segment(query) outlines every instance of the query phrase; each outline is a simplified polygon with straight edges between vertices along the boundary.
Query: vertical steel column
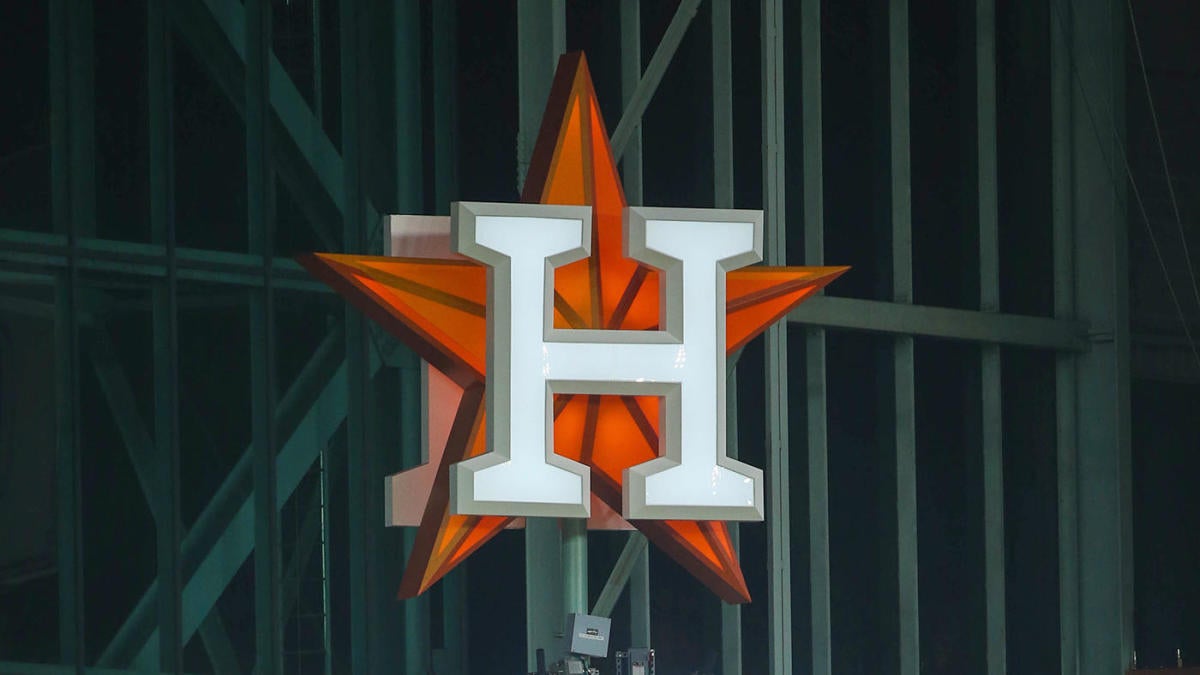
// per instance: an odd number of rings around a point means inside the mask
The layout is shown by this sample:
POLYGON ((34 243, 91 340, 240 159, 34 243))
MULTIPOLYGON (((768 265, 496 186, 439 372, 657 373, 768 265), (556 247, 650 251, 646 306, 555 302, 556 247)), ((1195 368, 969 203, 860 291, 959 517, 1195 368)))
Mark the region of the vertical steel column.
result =
MULTIPOLYGON (((1056 463, 1058 506, 1058 535, 1060 666, 1060 675, 1079 675, 1079 568, 1076 397, 1076 355, 1071 353, 1059 353, 1056 358, 1056 463)), ((1055 317, 1075 318, 1075 276, 1072 192, 1072 88, 1070 42, 1065 26, 1063 0, 1052 0, 1050 40, 1050 70, 1052 169, 1052 209, 1055 317)))
POLYGON ((150 224, 153 243, 164 246, 167 258, 167 278, 155 283, 153 290, 154 381, 155 401, 155 481, 157 546, 159 631, 159 668, 163 673, 182 672, 182 583, 179 558, 182 535, 180 521, 179 422, 177 306, 178 288, 174 207, 173 123, 172 119, 173 91, 171 4, 165 0, 149 0, 147 23, 150 224))
MULTIPOLYGON (((621 85, 623 109, 628 109, 642 75, 642 64, 640 16, 640 0, 621 0, 620 9, 621 37, 621 85)), ((643 205, 642 154, 642 128, 639 121, 631 135, 627 149, 622 158, 623 182, 627 203, 634 205, 643 205)))
MULTIPOLYGON (((517 4, 518 52, 518 89, 519 127, 517 141, 518 168, 517 185, 519 192, 525 178, 559 55, 565 50, 565 6, 563 0, 527 0, 517 4)), ((562 533, 556 520, 544 518, 528 518, 525 530, 525 564, 527 632, 527 668, 534 671, 536 648, 545 648, 550 652, 559 642, 563 633, 562 610, 564 606, 562 533)))
POLYGON ((1127 233, 1122 165, 1125 3, 1113 1, 1071 4, 1069 16, 1055 15, 1069 27, 1070 59, 1077 81, 1071 97, 1071 172, 1075 316, 1090 323, 1091 349, 1076 357, 1076 416, 1088 423, 1075 425, 1078 448, 1078 559, 1087 562, 1079 577, 1079 671, 1086 673, 1118 672, 1129 665, 1133 646, 1132 621, 1133 616, 1130 447, 1130 409, 1127 233))
MULTIPOLYGON (((364 316, 348 307, 345 311, 347 381, 347 453, 350 634, 350 670, 355 673, 374 672, 375 653, 383 646, 376 644, 373 605, 373 589, 370 584, 370 556, 374 523, 367 520, 367 491, 380 489, 377 477, 369 475, 368 389, 369 385, 368 334, 364 316)), ((345 206, 343 228, 343 246, 346 253, 360 253, 368 250, 366 217, 367 205, 364 182, 363 135, 360 100, 362 64, 359 57, 363 3, 343 2, 339 7, 342 147, 345 206)))
MULTIPOLYGON (((775 675, 791 674, 792 670, 790 483, 788 427, 789 423, 787 325, 785 321, 768 328, 765 340, 765 355, 767 449, 768 591, 768 622, 769 672, 775 675)), ((761 20, 762 62, 763 166, 764 247, 767 264, 786 265, 785 175, 784 50, 783 6, 782 0, 763 0, 761 20)))
MULTIPOLYGON (((622 0, 620 7, 621 37, 621 84, 623 108, 628 109, 642 75, 641 31, 640 24, 640 0, 622 0)), ((637 559, 629 581, 631 646, 649 648, 651 644, 649 565, 650 550, 647 546, 637 559)), ((642 131, 639 123, 631 135, 626 151, 622 158, 623 184, 627 202, 632 205, 644 204, 642 173, 642 131)))
POLYGON ((246 85, 247 218, 249 251, 262 257, 264 286, 250 291, 250 334, 255 533, 254 576, 255 581, 256 671, 263 675, 282 672, 282 620, 280 608, 280 578, 281 556, 277 506, 275 402, 273 257, 274 239, 274 176, 270 165, 269 70, 271 55, 271 12, 269 0, 246 0, 246 85))
POLYGON ((561 520, 562 540, 563 592, 563 614, 580 613, 587 613, 589 608, 588 595, 587 562, 588 548, 586 519, 578 518, 566 518, 561 520))
MULTIPOLYGON (((813 675, 828 675, 832 672, 831 613, 830 605, 829 512, 826 357, 825 330, 820 328, 807 328, 805 332, 808 479, 809 563, 812 669, 813 675)), ((824 266, 822 102, 821 21, 820 0, 802 0, 801 7, 803 175, 803 210, 805 265, 824 266)))
POLYGON ((80 479, 78 295, 79 276, 77 240, 81 232, 93 231, 95 222, 93 100, 92 2, 52 1, 49 9, 52 215, 55 232, 68 238, 68 260, 64 271, 58 276, 55 291, 56 409, 56 467, 59 660, 81 674, 85 671, 85 651, 81 484, 80 479))
MULTIPOLYGON (((1001 675, 1006 672, 1006 615, 1003 444, 1001 390, 1001 352, 998 344, 983 344, 981 348, 981 414, 984 534, 985 598, 986 610, 986 661, 988 675, 1001 675)), ((999 273, 996 76, 995 0, 976 0, 975 4, 978 226, 980 271, 980 310, 987 312, 1000 311, 999 273)))
MULTIPOLYGON (((915 430, 914 337, 905 335, 894 339, 894 360, 896 493, 896 530, 899 672, 903 675, 919 675, 920 666, 916 451, 915 430)), ((893 300, 898 303, 913 303, 912 246, 908 4, 907 0, 892 0, 889 4, 889 66, 891 207, 893 276, 892 283, 893 300)))
MULTIPOLYGON (((732 109, 732 45, 730 0, 713 0, 711 7, 713 106, 714 208, 730 209, 734 207, 733 120, 732 109)), ((722 675, 740 675, 742 671, 742 605, 721 602, 722 675)), ((730 359, 727 370, 726 421, 727 455, 734 458, 738 457, 737 392, 736 359, 730 359)), ((740 551, 739 526, 735 521, 728 524, 736 553, 740 551)))
POLYGON ((517 139, 517 192, 521 191, 529 166, 533 149, 540 127, 541 119, 559 57, 566 49, 565 0, 523 0, 517 4, 518 44, 518 115, 519 125, 517 139))
POLYGON ((439 2, 432 5, 433 112, 434 172, 434 199, 433 212, 438 213, 448 213, 450 202, 456 198, 458 186, 457 92, 457 17, 454 3, 439 2))

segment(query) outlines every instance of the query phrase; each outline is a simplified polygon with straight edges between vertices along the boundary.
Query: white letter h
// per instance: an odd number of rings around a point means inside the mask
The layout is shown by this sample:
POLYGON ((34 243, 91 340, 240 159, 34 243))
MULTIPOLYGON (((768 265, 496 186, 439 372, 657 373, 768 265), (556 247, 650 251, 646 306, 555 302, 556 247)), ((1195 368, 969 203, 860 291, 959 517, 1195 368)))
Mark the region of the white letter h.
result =
POLYGON ((737 210, 628 208, 625 215, 625 255, 660 270, 661 331, 567 330, 553 328, 553 268, 588 256, 591 242, 591 207, 457 202, 452 213, 452 241, 458 252, 488 264, 487 454, 451 466, 451 508, 454 513, 517 516, 588 517, 590 510, 589 467, 553 453, 553 394, 619 394, 661 396, 659 432, 660 457, 625 470, 622 515, 628 519, 757 520, 763 519, 762 472, 727 457, 725 430, 725 272, 761 260, 762 212, 737 210))

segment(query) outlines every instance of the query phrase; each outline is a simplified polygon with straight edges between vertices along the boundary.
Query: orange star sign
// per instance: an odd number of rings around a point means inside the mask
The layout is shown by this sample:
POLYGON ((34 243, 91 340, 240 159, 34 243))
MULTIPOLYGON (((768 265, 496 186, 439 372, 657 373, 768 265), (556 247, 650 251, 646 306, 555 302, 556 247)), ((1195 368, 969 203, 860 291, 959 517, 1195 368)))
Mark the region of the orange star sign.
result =
POLYGON ((724 359, 848 269, 843 267, 743 267, 761 255, 761 211, 628 208, 584 56, 572 53, 561 57, 521 199, 540 206, 456 204, 447 247, 438 255, 416 257, 315 254, 301 258, 304 265, 430 364, 427 400, 429 462, 389 478, 389 524, 412 524, 420 527, 398 594, 408 598, 422 593, 501 530, 519 524, 518 516, 590 517, 591 527, 635 528, 726 602, 743 603, 751 600, 725 521, 762 519, 761 472, 724 456, 724 359))

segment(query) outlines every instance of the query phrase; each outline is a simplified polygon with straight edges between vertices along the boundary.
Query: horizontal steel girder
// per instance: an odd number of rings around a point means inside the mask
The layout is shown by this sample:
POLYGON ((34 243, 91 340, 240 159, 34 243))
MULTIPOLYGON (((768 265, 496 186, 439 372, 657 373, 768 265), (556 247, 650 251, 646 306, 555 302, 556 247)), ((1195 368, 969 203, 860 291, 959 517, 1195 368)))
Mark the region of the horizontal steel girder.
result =
POLYGON ((809 299, 788 315, 789 322, 835 329, 866 331, 929 337, 1077 352, 1087 351, 1090 338, 1087 324, 1082 321, 958 309, 838 297, 820 296, 809 299))

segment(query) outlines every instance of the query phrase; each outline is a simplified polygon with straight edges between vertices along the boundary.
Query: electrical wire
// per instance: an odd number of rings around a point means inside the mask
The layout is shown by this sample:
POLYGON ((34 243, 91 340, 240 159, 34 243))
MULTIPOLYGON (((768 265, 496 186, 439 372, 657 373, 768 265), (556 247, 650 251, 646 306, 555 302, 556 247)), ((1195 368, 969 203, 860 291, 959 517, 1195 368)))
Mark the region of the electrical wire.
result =
MULTIPOLYGON (((1144 225, 1151 242, 1157 261, 1164 276, 1168 291, 1176 310, 1187 341, 1198 366, 1200 368, 1200 352, 1192 335, 1177 292, 1171 278, 1157 237, 1150 223, 1145 205, 1137 185, 1114 122, 1112 132, 1114 138, 1118 140, 1115 146, 1120 154, 1122 163, 1144 225)), ((1087 112, 1098 145, 1103 148, 1104 143, 1094 111, 1080 77, 1074 55, 1074 50, 1066 23, 1059 8, 1060 2, 1052 2, 1052 12, 1058 20, 1059 27, 1068 46, 1067 52, 1070 69, 1087 112)), ((1101 150, 1110 178, 1115 188, 1119 183, 1113 164, 1108 155, 1101 150)), ((1071 4, 1070 0, 1066 0, 1067 5, 1071 4)))
POLYGON ((1179 210, 1174 185, 1169 168, 1159 122, 1151 90, 1139 34, 1131 0, 1127 0, 1127 4, 1131 29, 1145 92, 1172 207, 1192 288, 1198 307, 1200 307, 1200 285, 1197 281, 1197 276, 1193 266, 1189 247, 1179 210))

